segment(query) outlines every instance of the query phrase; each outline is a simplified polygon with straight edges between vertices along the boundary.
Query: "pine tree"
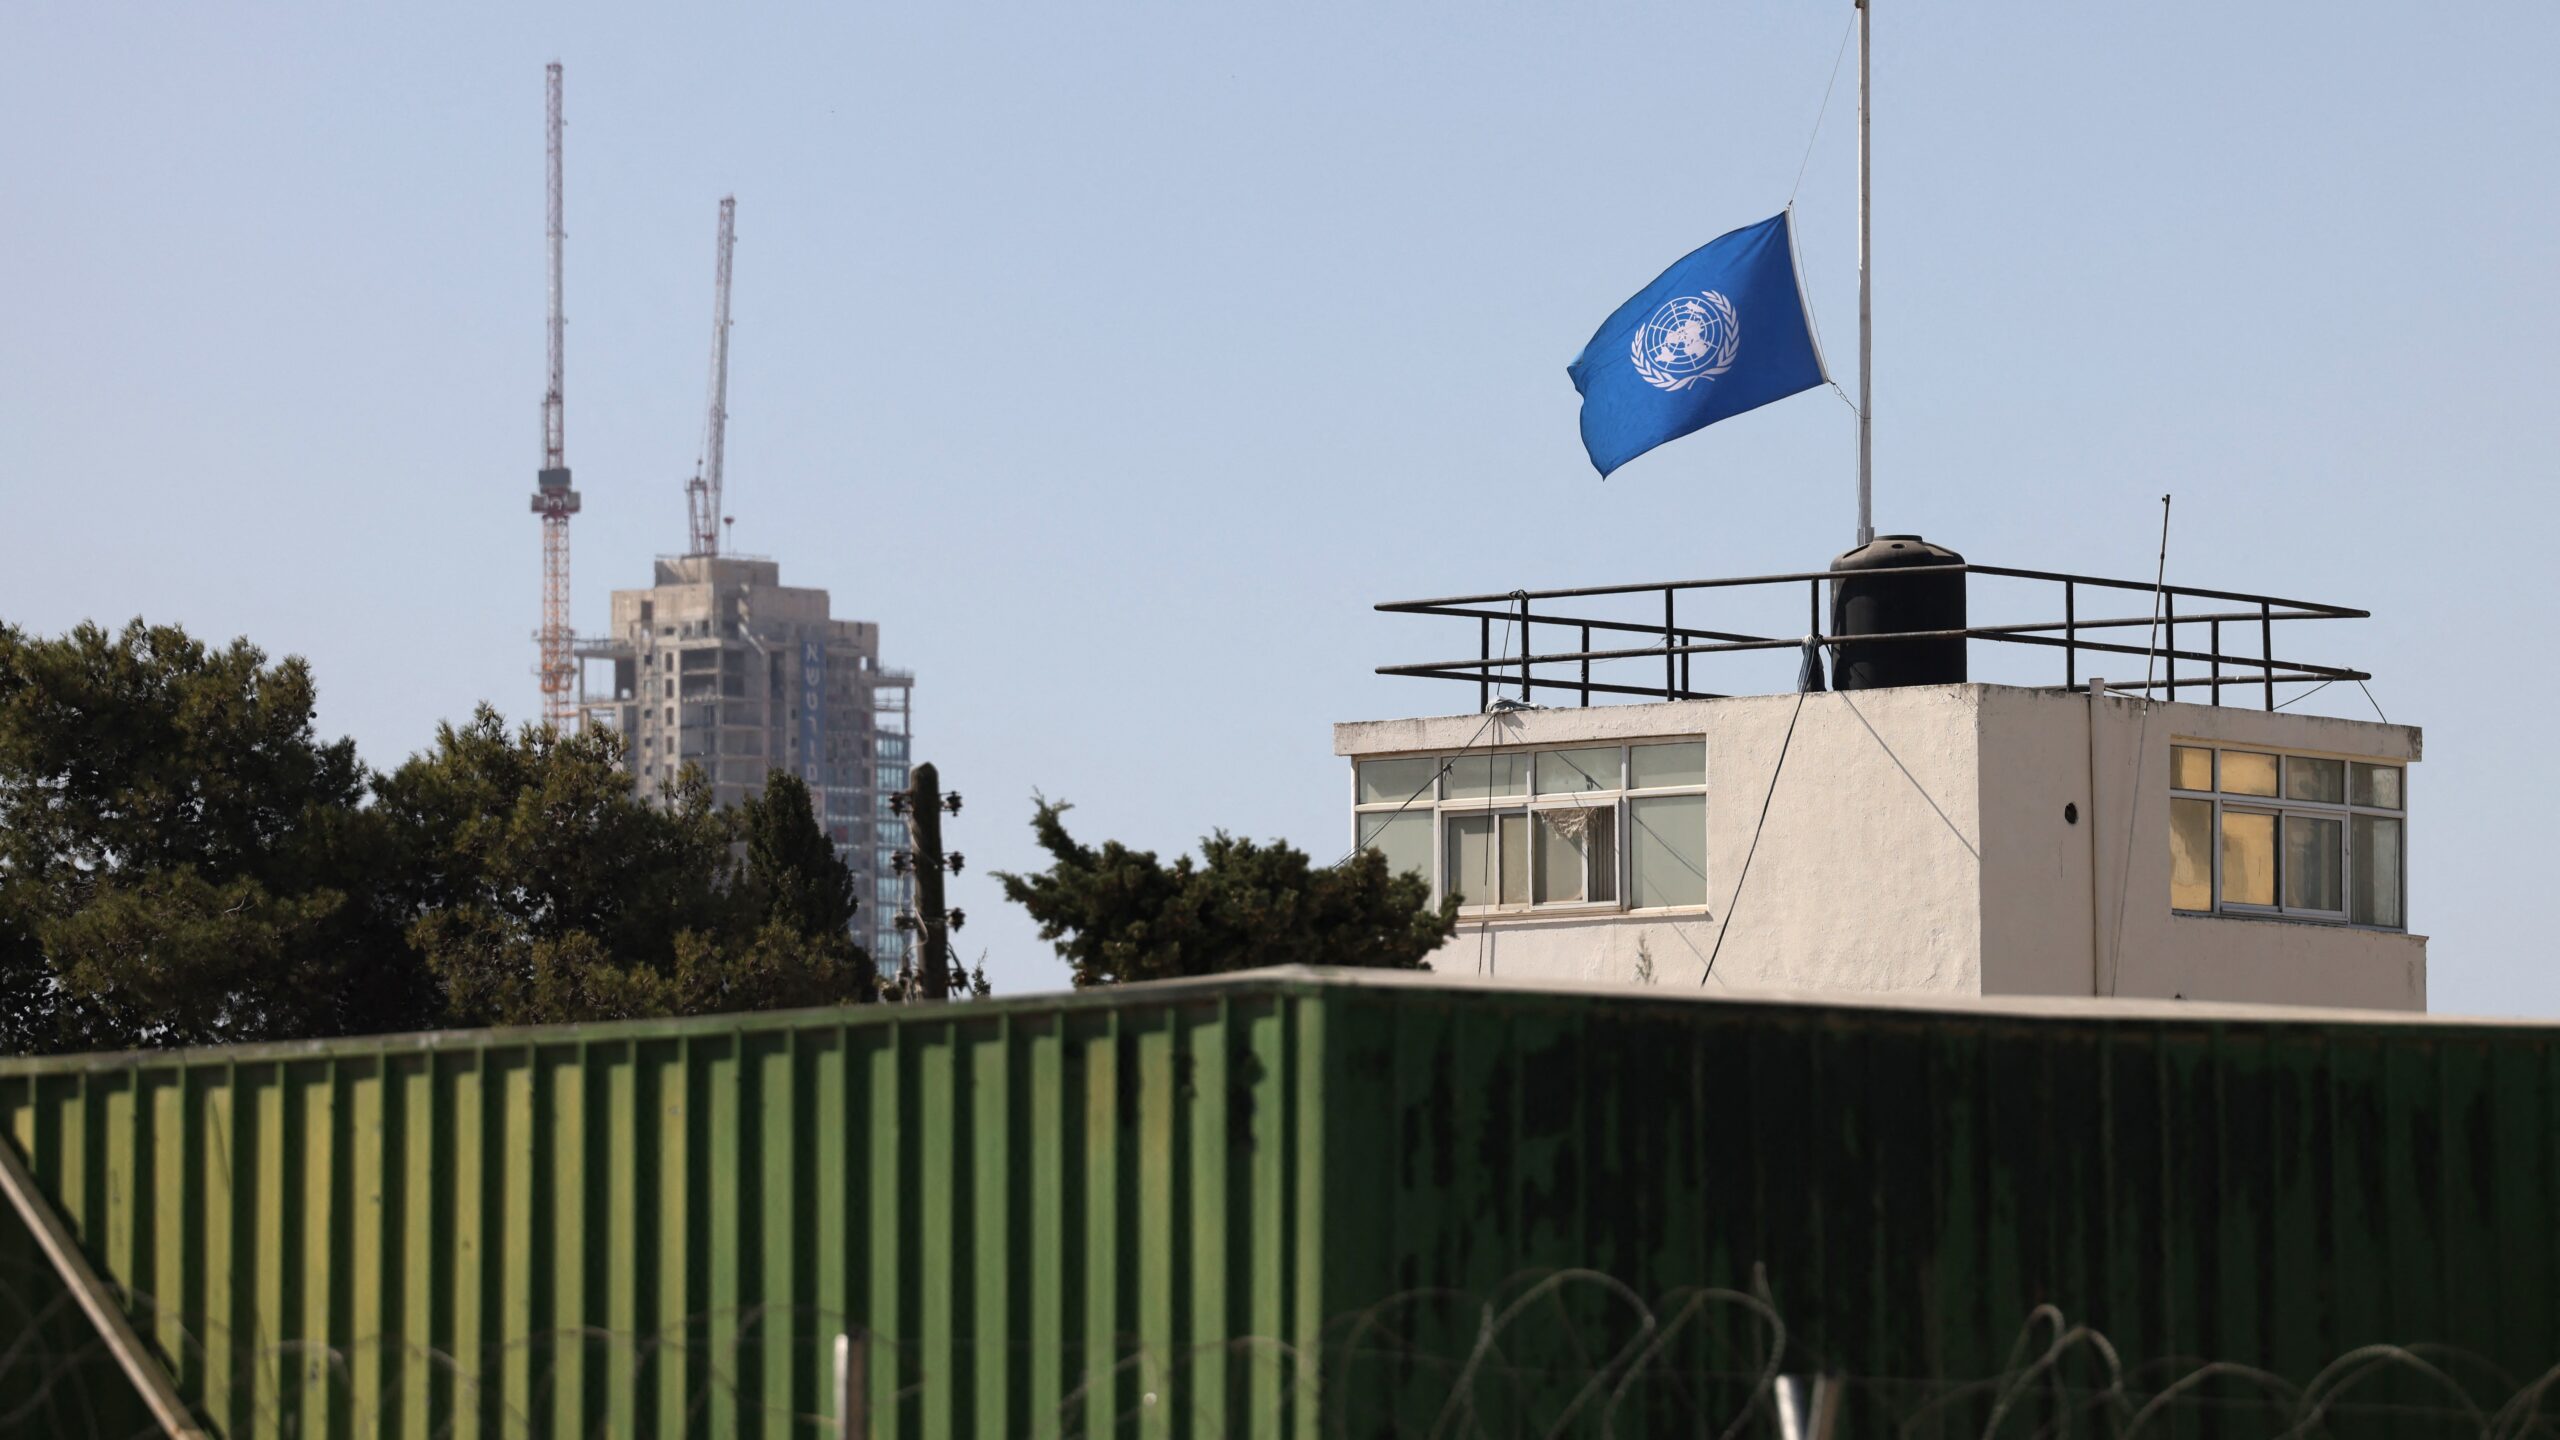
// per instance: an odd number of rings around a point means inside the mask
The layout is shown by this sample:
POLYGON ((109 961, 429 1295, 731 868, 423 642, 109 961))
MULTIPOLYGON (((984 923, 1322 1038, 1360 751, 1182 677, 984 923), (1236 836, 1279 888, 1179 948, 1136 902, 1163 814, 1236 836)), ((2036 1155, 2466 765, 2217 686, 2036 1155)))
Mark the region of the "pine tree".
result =
POLYGON ((749 797, 742 808, 748 883, 765 918, 811 936, 848 932, 859 907, 857 884, 817 822, 810 794, 804 782, 785 770, 771 771, 761 794, 749 797))
POLYGON ((849 936, 854 884, 815 823, 805 785, 781 771, 768 776, 766 793, 741 813, 716 810, 700 769, 687 766, 661 806, 640 799, 622 765, 622 737, 601 728, 566 736, 529 724, 511 737, 497 713, 483 706, 468 726, 441 728, 436 747, 381 782, 382 804, 410 849, 413 919, 405 935, 442 987, 448 1023, 476 1025, 546 1023, 810 1006, 871 1000, 876 990, 869 956, 849 936))
POLYGON ((1072 971, 1077 987, 1210 974, 1287 964, 1416 969, 1455 931, 1456 900, 1432 907, 1427 882, 1409 873, 1391 872, 1382 853, 1365 849, 1336 867, 1315 868, 1306 854, 1282 842, 1263 844, 1217 832, 1203 840, 1200 861, 1182 855, 1171 865, 1112 840, 1097 849, 1077 842, 1062 823, 1067 804, 1039 799, 1033 821, 1034 835, 1053 862, 1046 871, 1028 875, 998 873, 1005 894, 1027 909, 1072 971))
POLYGON ((687 768, 662 806, 635 795, 618 734, 528 725, 514 732, 487 706, 386 777, 368 772, 348 741, 321 742, 313 729, 314 680, 297 657, 272 664, 246 640, 212 650, 176 628, 135 623, 113 636, 93 625, 44 641, 0 624, 0 1050, 25 1051, 216 1043, 423 1028, 672 1015, 844 1003, 877 998, 871 959, 851 937, 855 884, 817 825, 805 785, 779 772, 741 813, 717 810, 700 770, 687 768))
POLYGON ((433 984, 399 940, 392 836, 363 804, 369 778, 348 740, 322 741, 313 728, 314 682, 298 657, 274 664, 244 639, 213 650, 177 628, 134 621, 117 634, 87 623, 48 641, 0 624, 0 1048, 29 1050, 213 1043, 411 1027, 432 1015, 433 984))

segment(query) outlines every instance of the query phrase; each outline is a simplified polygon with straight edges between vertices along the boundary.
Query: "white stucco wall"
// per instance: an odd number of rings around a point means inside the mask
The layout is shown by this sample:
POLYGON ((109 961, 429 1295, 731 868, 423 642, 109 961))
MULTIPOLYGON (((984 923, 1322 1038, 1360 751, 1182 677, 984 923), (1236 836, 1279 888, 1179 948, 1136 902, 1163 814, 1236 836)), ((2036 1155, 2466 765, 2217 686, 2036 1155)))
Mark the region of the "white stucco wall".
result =
POLYGON ((1468 920, 1433 962, 1444 973, 1696 987, 1714 954, 1713 988, 1741 990, 2115 996, 2424 1009, 2425 943, 2423 937, 2286 921, 2173 915, 2168 906, 2167 758, 2174 739, 2408 762, 2419 759, 2420 735, 2409 727, 2175 703, 2144 707, 2120 696, 2101 699, 2094 749, 2088 697, 2054 691, 1963 684, 1805 696, 1786 695, 1352 723, 1335 727, 1335 753, 1351 756, 1503 749, 1703 737, 1708 744, 1708 905, 1675 912, 1468 920), (1735 888, 1767 797, 1767 822, 1737 901, 1735 888), (1769 779, 1792 715, 1797 728, 1773 796, 1769 779))
MULTIPOLYGON (((1980 993, 1975 756, 1976 688, 1956 686, 1807 696, 1733 922, 1711 981, 1722 988, 1980 993)), ((1635 981, 1649 959, 1655 983, 1696 986, 1705 973, 1797 702, 1794 694, 1513 713, 1497 716, 1479 748, 1530 749, 1584 743, 1704 737, 1708 755, 1707 905, 1693 910, 1599 917, 1469 919, 1433 963, 1441 971, 1563 979, 1635 981)), ((1336 753, 1455 752, 1486 724, 1472 716, 1346 724, 1336 728, 1336 753)))
MULTIPOLYGON (((2231 707, 2153 705, 2146 726, 2142 702, 2113 694, 2099 703, 2096 748, 2100 826, 2095 838, 2102 911, 2092 951, 2097 994, 2265 1003, 2314 1003, 2374 1009, 2424 1010, 2426 993, 2424 935, 2288 920, 2175 914, 2168 908, 2167 767, 2172 743, 2233 744, 2302 753, 2414 764, 2422 759, 2423 737, 2415 727, 2231 707), (2117 875, 2124 875, 2121 923, 2114 912, 2117 875)), ((2028 728, 2059 738, 2070 728, 2060 711, 2079 706, 2084 748, 2087 742, 2088 700, 2015 692, 2021 705, 2058 707, 2055 720, 2028 728)), ((2423 793, 2412 793, 2412 807, 2423 807, 2423 793)), ((2422 788, 2413 770, 2410 789, 2422 788)))
MULTIPOLYGON (((1979 734, 1983 810, 2001 818, 1989 831, 1981 880, 1984 994, 2092 995, 2093 881, 2091 839, 2102 828, 2090 805, 2086 699, 2078 695, 1985 687, 1979 734)), ((2166 906, 2165 866, 2159 895, 2166 906)))

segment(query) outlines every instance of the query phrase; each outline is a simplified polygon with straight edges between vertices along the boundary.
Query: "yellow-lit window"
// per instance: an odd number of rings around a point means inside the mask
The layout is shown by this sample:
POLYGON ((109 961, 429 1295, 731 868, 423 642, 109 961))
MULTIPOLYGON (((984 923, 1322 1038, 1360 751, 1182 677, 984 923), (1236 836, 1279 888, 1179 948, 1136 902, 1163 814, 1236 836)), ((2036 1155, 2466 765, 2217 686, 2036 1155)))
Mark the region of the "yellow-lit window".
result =
POLYGON ((2276 816, 2268 813, 2226 810, 2222 816, 2220 858, 2221 892, 2224 903, 2272 908, 2276 902, 2276 816))
POLYGON ((2170 803, 2171 877, 2171 901, 2174 909, 2209 912, 2213 907, 2213 857, 2214 805, 2210 799, 2173 798, 2170 803))
POLYGON ((2398 764, 2176 744, 2170 747, 2169 844, 2171 907, 2182 912, 2248 911, 2393 929, 2406 928, 2405 769, 2398 764))
POLYGON ((2238 751, 2224 751, 2221 756, 2221 788, 2224 793, 2257 797, 2274 797, 2278 795, 2278 756, 2238 751))
POLYGON ((2214 788, 2213 751, 2203 747, 2172 746, 2172 789, 2210 793, 2214 788))

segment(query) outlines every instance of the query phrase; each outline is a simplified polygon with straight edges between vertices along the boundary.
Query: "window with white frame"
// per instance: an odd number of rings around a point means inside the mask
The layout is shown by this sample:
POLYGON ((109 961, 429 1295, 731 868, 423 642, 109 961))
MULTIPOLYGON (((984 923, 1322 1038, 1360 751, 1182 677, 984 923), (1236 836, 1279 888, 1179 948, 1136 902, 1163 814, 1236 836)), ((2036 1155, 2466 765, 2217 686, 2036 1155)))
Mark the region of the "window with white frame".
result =
POLYGON ((2171 751, 2170 843, 2172 908, 2181 912, 2287 916, 2398 930, 2405 928, 2406 771, 2400 764, 2242 749, 2173 744, 2171 751))
POLYGON ((1675 908, 1705 904, 1706 755, 1703 740, 1367 758, 1355 763, 1354 843, 1381 851, 1394 869, 1418 873, 1433 883, 1435 896, 1458 895, 1463 913, 1675 908))

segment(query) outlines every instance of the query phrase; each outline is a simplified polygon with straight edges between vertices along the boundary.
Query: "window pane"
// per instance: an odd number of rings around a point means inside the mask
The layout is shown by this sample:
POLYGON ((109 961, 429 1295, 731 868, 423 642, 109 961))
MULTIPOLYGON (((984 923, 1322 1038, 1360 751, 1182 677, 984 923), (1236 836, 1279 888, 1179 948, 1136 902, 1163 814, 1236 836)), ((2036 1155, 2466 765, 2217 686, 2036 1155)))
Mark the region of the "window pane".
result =
POLYGON ((2273 797, 2277 794, 2277 756, 2236 751, 2223 751, 2220 757, 2221 787, 2224 793, 2273 797))
POLYGON ((2212 909, 2211 845, 2213 803, 2207 799, 2171 799, 2170 808, 2171 898, 2174 909, 2204 911, 2212 909))
POLYGON ((1388 861, 1391 872, 1412 872, 1429 878, 1432 813, 1427 809, 1415 808, 1396 813, 1372 813, 1359 816, 1358 834, 1361 846, 1380 850, 1388 861))
POLYGON ((1503 904, 1522 904, 1527 902, 1530 876, 1528 818, 1524 813, 1499 815, 1500 873, 1499 893, 1503 904))
POLYGON ((1480 754, 1457 757, 1451 760, 1443 783, 1445 799, 1475 799, 1526 794, 1528 755, 1511 753, 1492 755, 1480 754))
POLYGON ((1706 903, 1705 852, 1706 797, 1699 795, 1637 799, 1629 802, 1630 821, 1631 897, 1636 907, 1699 905, 1706 903))
POLYGON ((2350 920, 2360 924, 2397 927, 2405 925, 2402 907, 2404 859, 2403 854, 2403 823, 2400 819, 2358 815, 2351 819, 2353 847, 2350 920))
POLYGON ((2172 789, 2209 792, 2213 789, 2213 751, 2198 747, 2172 746, 2172 789))
POLYGON ((1492 842, 1494 817, 1488 814, 1470 815, 1450 815, 1444 818, 1445 836, 1443 884, 1445 894, 1458 896, 1464 905, 1491 904, 1496 894, 1495 856, 1492 842))
POLYGON ((2331 912, 2343 910, 2342 857, 2343 824, 2339 819, 2295 815, 2286 815, 2284 868, 2286 908, 2331 912))
POLYGON ((2358 763, 2350 766, 2352 804, 2397 810, 2404 808, 2402 793, 2403 771, 2397 766, 2358 763))
POLYGON ((1706 764, 1705 745, 1702 741, 1631 747, 1629 754, 1628 788, 1656 788, 1705 784, 1706 764))
POLYGON ((1536 817, 1537 872, 1535 898, 1538 903, 1574 902, 1584 899, 1591 816, 1596 812, 1582 809, 1540 811, 1536 817))
POLYGON ((1543 794, 1619 789, 1620 753, 1617 747, 1591 747, 1541 753, 1535 759, 1535 781, 1537 790, 1543 794))
POLYGON ((2345 798, 2344 765, 2343 761, 2289 756, 2284 761, 2287 798, 2327 803, 2343 803, 2345 798))
MULTIPOLYGON (((2275 816, 2226 810, 2221 821, 2221 899, 2228 904, 2273 906, 2276 900, 2275 877, 2275 816)), ((2225 766, 2226 781, 2230 768, 2225 766)))
POLYGON ((1535 902, 1541 904, 1612 900, 1615 895, 1614 806, 1594 806, 1574 809, 1540 811, 1534 816, 1537 872, 1535 902))
POLYGON ((1438 764, 1436 757, 1421 756, 1393 759, 1363 761, 1358 764, 1357 803, 1402 803, 1419 795, 1424 801, 1429 798, 1428 789, 1438 764))

